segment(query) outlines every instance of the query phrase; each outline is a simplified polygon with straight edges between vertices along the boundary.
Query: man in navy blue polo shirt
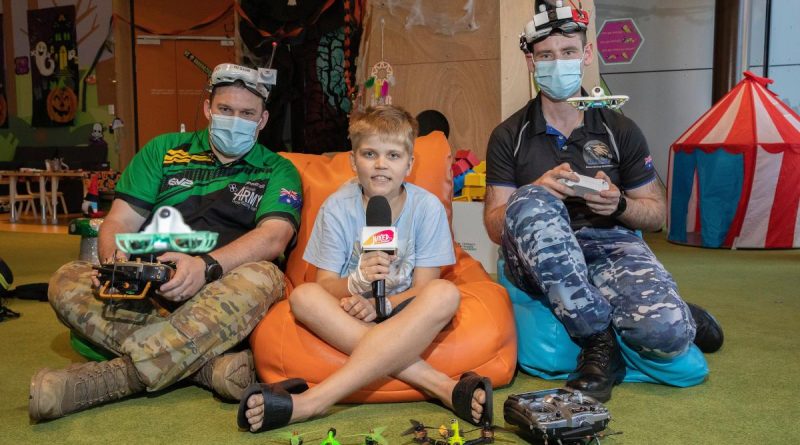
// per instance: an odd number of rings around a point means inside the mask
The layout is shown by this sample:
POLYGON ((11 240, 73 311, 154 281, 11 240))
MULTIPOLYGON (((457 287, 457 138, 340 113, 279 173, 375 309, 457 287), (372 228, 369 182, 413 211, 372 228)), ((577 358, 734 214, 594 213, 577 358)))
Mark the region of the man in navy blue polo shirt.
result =
MULTIPOLYGON (((615 332, 634 350, 648 357, 671 358, 684 353, 696 335, 695 318, 703 318, 703 336, 710 335, 706 325, 714 319, 699 308, 691 308, 679 297, 674 281, 635 230, 658 231, 665 222, 666 200, 642 132, 631 119, 609 110, 592 108, 580 112, 565 100, 582 94, 581 85, 583 70, 592 63, 593 46, 585 40, 589 13, 558 3, 542 9, 527 26, 520 44, 541 91, 537 97, 498 126, 489 139, 487 158, 487 187, 484 221, 491 240, 501 244, 507 265, 506 274, 516 286, 531 293, 543 293, 569 334, 582 348, 575 375, 566 384, 604 402, 610 398, 612 387, 624 377, 624 366, 615 332), (608 182, 608 190, 580 195, 563 180, 578 181, 576 173, 608 182)), ((721 329, 714 323, 712 332, 720 344, 705 349, 715 349, 721 345, 721 329)))

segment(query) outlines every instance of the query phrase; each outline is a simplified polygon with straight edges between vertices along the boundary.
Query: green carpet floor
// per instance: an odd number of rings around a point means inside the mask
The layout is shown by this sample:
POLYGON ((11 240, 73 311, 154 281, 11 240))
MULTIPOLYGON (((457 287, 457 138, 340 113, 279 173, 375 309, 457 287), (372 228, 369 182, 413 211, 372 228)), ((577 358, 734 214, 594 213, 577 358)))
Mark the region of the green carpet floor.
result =
MULTIPOLYGON (((800 368, 800 251, 724 251, 675 246, 666 242, 662 233, 647 237, 652 247, 678 281, 683 296, 710 309, 725 327, 726 343, 721 351, 707 356, 711 373, 708 381, 696 387, 683 389, 647 384, 624 384, 616 388, 608 405, 613 417, 611 428, 624 434, 604 439, 603 444, 779 444, 800 442, 800 383, 796 376, 800 368)), ((67 329, 59 324, 46 302, 11 300, 8 306, 23 314, 21 318, 0 323, 0 443, 155 443, 287 443, 276 439, 281 431, 256 435, 239 432, 235 424, 235 405, 220 402, 204 390, 191 386, 181 386, 162 393, 137 397, 45 423, 30 424, 27 413, 28 384, 32 375, 41 367, 59 368, 83 360, 70 349, 67 329)), ((387 426, 386 434, 391 444, 407 443, 407 437, 398 437, 411 417, 436 426, 452 417, 449 412, 433 402, 339 406, 327 417, 282 430, 321 431, 310 436, 319 438, 328 427, 335 426, 340 436, 366 432, 370 427, 387 426)), ((79 239, 73 236, 0 233, 0 254, 15 272, 15 284, 45 281, 60 264, 77 257, 79 239)), ((499 414, 507 394, 555 387, 560 385, 519 373, 510 387, 495 391, 494 409, 499 414)), ((507 441, 523 443, 515 435, 500 433, 507 441)), ((343 443, 359 443, 358 437, 342 438, 343 443)), ((496 423, 503 424, 502 415, 496 415, 496 423)))

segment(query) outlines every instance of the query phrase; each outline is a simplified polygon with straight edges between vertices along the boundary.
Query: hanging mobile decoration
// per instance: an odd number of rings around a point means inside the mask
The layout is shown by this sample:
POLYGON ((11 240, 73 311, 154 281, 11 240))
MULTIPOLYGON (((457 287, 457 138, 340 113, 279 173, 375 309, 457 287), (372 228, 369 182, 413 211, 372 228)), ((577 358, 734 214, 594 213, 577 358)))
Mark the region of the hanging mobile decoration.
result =
POLYGON ((375 91, 370 100, 371 105, 388 105, 392 104, 392 99, 389 93, 389 89, 390 85, 394 86, 395 82, 395 78, 393 74, 393 67, 384 59, 384 37, 385 19, 381 17, 381 59, 371 68, 371 77, 365 83, 365 91, 369 91, 370 87, 375 91))

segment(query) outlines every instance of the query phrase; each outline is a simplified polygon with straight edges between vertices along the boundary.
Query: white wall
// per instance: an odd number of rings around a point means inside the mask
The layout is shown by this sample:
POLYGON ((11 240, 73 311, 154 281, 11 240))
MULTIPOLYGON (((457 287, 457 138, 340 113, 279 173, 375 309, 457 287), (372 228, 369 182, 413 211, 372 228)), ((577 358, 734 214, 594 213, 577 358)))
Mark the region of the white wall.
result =
POLYGON ((631 99, 622 109, 625 115, 632 118, 641 128, 647 138, 657 170, 665 183, 667 177, 669 146, 698 118, 711 106, 714 0, 675 0, 668 2, 660 0, 596 0, 598 30, 606 19, 632 18, 645 39, 632 64, 606 65, 600 60, 600 73, 613 93, 630 95, 631 99))
MULTIPOLYGON (((630 95, 632 100, 621 109, 625 114, 634 119, 646 135, 659 174, 666 180, 669 146, 698 118, 711 107, 712 66, 713 62, 714 0, 595 0, 598 30, 605 19, 632 18, 644 37, 644 43, 633 62, 625 65, 605 65, 600 61, 600 73, 613 93, 630 95)), ((800 112, 800 0, 772 0, 770 60, 769 77, 776 82, 769 88, 796 111, 800 112)), ((764 31, 766 0, 750 0, 751 5, 749 29, 750 33, 748 51, 749 69, 760 76, 763 72, 764 31)))

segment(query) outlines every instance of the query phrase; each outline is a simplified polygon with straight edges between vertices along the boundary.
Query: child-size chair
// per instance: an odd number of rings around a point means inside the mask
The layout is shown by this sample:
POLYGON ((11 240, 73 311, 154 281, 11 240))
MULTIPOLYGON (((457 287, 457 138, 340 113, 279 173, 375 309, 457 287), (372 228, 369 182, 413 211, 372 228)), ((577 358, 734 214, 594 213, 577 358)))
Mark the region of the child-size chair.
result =
MULTIPOLYGON (((517 340, 511 304, 506 291, 492 280, 478 261, 455 245, 457 264, 443 268, 442 277, 455 283, 461 292, 461 305, 453 320, 437 337, 422 357, 437 369, 454 378, 471 369, 490 379, 495 387, 510 383, 515 369, 517 340)), ((304 379, 312 386, 320 382, 344 364, 347 356, 321 340, 294 319, 287 300, 282 300, 274 305, 253 332, 250 340, 259 376, 265 382, 275 382, 295 377, 304 379)), ((303 206, 297 244, 287 261, 287 292, 294 286, 314 279, 316 269, 301 259, 309 238, 317 212, 325 199, 354 174, 350 166, 349 153, 338 153, 332 156, 285 153, 285 157, 293 162, 300 173, 303 185, 303 206)), ((451 156, 449 144, 441 131, 416 139, 414 149, 415 161, 408 181, 424 188, 433 193, 443 202, 451 220, 452 177, 450 172, 451 156)), ((348 402, 385 402, 423 400, 427 397, 412 386, 393 378, 385 378, 369 385, 347 398, 348 402)))

